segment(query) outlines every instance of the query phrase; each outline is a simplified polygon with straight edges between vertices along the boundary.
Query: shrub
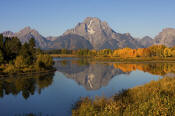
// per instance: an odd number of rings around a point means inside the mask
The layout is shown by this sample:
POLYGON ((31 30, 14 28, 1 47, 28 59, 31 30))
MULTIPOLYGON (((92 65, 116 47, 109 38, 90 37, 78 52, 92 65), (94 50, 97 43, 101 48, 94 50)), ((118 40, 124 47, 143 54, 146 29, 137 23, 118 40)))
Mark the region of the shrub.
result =
POLYGON ((25 65, 25 60, 23 56, 17 56, 14 62, 16 68, 20 68, 25 67, 26 63, 25 65))
POLYGON ((14 65, 13 64, 9 64, 5 67, 4 72, 7 73, 12 73, 16 72, 16 69, 14 65))
POLYGON ((175 92, 175 78, 170 78, 166 77, 158 81, 153 81, 143 86, 132 88, 134 89, 129 89, 115 95, 111 98, 109 99, 99 98, 94 100, 87 98, 82 99, 80 103, 79 101, 78 104, 72 111, 72 115, 75 116, 121 116, 119 115, 126 116, 130 116, 145 115, 143 116, 152 115, 170 115, 170 116, 175 114, 175 98, 174 100, 175 92))
POLYGON ((52 68, 53 62, 54 64, 52 57, 46 54, 40 54, 39 56, 38 54, 35 65, 36 70, 43 70, 52 68))

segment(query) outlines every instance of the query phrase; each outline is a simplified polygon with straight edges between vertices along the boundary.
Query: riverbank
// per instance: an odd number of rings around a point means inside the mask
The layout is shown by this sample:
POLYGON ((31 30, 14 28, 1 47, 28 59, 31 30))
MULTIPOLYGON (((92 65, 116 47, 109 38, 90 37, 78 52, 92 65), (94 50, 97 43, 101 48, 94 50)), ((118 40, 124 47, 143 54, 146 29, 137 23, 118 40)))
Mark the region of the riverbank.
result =
POLYGON ((161 58, 153 57, 149 57, 141 58, 143 57, 133 58, 127 58, 113 57, 93 57, 91 58, 90 56, 90 60, 91 59, 99 61, 104 61, 119 62, 124 62, 128 63, 135 62, 133 63, 142 62, 175 62, 175 58, 161 58))
MULTIPOLYGON (((0 65, 0 77, 4 76, 15 75, 20 75, 41 73, 46 72, 53 71, 56 69, 53 66, 54 62, 52 57, 46 54, 38 54, 40 55, 36 55, 36 56, 33 61, 33 62, 29 64, 25 63, 26 59, 22 56, 17 56, 16 59, 8 63, 4 63, 0 65)), ((31 60, 30 58, 29 60, 31 60)))
POLYGON ((175 62, 175 58, 171 57, 166 58, 150 57, 138 57, 134 58, 130 57, 124 58, 117 57, 113 57, 105 56, 107 57, 101 56, 82 56, 70 54, 50 54, 51 57, 56 58, 70 57, 74 58, 78 58, 91 60, 95 61, 93 60, 105 62, 107 61, 110 62, 108 61, 113 62, 124 62, 128 63, 135 62, 133 63, 142 62, 162 62, 160 63, 165 62, 175 62))
POLYGON ((34 71, 26 72, 22 72, 8 73, 2 73, 0 74, 0 78, 7 77, 21 76, 30 76, 38 74, 43 74, 52 73, 56 71, 56 69, 52 68, 54 69, 49 70, 39 71, 34 71))
POLYGON ((72 116, 80 116, 84 115, 89 116, 116 116, 121 115, 125 116, 130 115, 130 116, 143 115, 174 115, 175 113, 175 98, 174 100, 175 92, 175 78, 170 78, 166 77, 157 81, 152 81, 149 83, 142 86, 139 86, 131 89, 125 90, 117 94, 110 98, 101 97, 97 97, 93 100, 87 97, 88 98, 82 98, 75 106, 72 111, 72 116))
POLYGON ((70 57, 79 57, 81 56, 70 54, 48 54, 53 58, 57 58, 70 57))

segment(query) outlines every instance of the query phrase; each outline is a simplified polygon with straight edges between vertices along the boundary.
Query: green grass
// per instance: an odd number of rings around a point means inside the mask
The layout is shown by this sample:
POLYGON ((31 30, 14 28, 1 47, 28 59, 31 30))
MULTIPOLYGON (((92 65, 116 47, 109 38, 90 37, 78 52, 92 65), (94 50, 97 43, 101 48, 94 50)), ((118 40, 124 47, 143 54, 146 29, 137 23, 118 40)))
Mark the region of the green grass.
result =
POLYGON ((93 100, 87 97, 88 98, 83 98, 79 101, 76 104, 72 110, 72 116, 157 116, 162 115, 164 116, 169 115, 171 116, 175 114, 175 78, 170 78, 166 77, 157 81, 152 81, 149 83, 142 86, 139 86, 131 89, 125 90, 117 94, 110 98, 101 97, 97 97, 93 100))

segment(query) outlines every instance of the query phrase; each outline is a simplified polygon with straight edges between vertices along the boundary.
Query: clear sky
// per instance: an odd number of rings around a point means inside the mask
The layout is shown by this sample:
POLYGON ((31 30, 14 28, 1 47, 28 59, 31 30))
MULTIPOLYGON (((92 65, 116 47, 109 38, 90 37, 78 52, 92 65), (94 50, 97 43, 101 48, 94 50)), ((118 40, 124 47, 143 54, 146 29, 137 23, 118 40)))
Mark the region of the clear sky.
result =
POLYGON ((30 26, 35 29, 39 31, 42 35, 47 36, 58 36, 68 29, 73 28, 78 22, 82 22, 85 18, 89 16, 101 18, 99 19, 104 20, 117 32, 124 33, 129 32, 132 36, 137 37, 142 37, 146 35, 153 37, 159 33, 163 28, 170 27, 175 28, 175 0, 0 0, 0 32, 7 31, 5 30, 10 30, 14 32, 18 31, 26 26, 30 26))

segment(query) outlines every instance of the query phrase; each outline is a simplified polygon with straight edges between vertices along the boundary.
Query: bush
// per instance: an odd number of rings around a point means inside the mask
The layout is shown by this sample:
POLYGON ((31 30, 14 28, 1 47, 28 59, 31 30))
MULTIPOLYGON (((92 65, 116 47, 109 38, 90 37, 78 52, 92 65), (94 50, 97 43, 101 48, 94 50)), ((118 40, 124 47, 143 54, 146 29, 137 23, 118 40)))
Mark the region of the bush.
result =
POLYGON ((9 64, 5 67, 4 72, 7 73, 15 73, 16 71, 16 69, 14 65, 13 64, 9 64))
POLYGON ((38 54, 35 65, 36 70, 40 70, 51 69, 54 62, 53 61, 52 57, 46 54, 40 54, 39 56, 38 54))
POLYGON ((16 68, 20 68, 25 67, 26 63, 25 65, 25 60, 23 56, 17 56, 14 62, 16 68))

